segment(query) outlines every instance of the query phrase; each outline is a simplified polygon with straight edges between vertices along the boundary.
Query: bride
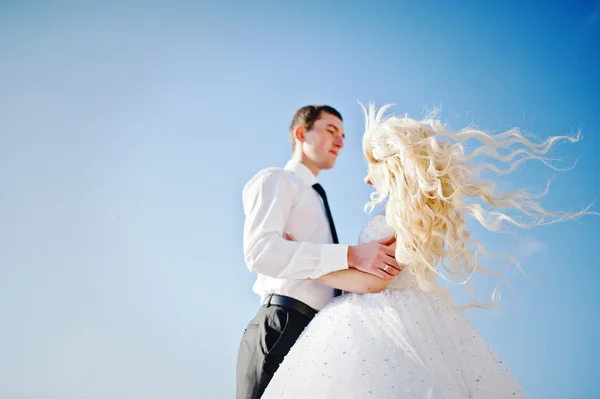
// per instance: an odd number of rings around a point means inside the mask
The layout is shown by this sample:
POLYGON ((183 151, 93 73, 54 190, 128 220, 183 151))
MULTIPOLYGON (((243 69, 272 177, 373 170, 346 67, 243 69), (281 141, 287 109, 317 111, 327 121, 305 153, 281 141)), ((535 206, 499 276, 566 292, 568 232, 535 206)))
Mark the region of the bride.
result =
MULTIPOLYGON (((543 156, 560 138, 575 142, 579 137, 553 137, 541 143, 533 143, 514 129, 494 136, 474 129, 464 129, 454 134, 448 133, 441 123, 433 117, 420 121, 392 116, 384 118, 385 106, 378 111, 372 105, 365 111, 366 123, 362 147, 368 163, 367 182, 374 187, 369 208, 385 202, 385 210, 367 223, 358 239, 361 243, 396 235, 396 260, 409 266, 390 282, 355 270, 338 271, 319 278, 319 282, 349 292, 331 301, 309 324, 280 366, 263 395, 262 399, 299 398, 482 398, 523 398, 524 394, 506 366, 465 318, 460 317, 448 291, 439 284, 440 279, 469 286, 470 277, 479 272, 487 272, 477 255, 487 253, 466 228, 466 218, 470 217, 490 231, 497 231, 504 221, 520 228, 573 218, 590 212, 563 214, 548 212, 535 203, 536 196, 521 191, 502 194, 496 192, 491 182, 480 178, 483 169, 503 172, 490 162, 476 165, 470 162, 477 156, 486 155, 499 162, 508 162, 511 170, 525 160, 534 159, 549 164, 543 156), (520 222, 498 209, 512 209, 532 218, 532 223, 520 222), (464 144, 469 140, 477 140, 484 145, 465 155, 464 144), (468 199, 479 200, 495 210, 491 211, 468 199), (522 148, 510 148, 520 144, 522 148)), ((474 301, 469 306, 484 308, 493 306, 474 301)))

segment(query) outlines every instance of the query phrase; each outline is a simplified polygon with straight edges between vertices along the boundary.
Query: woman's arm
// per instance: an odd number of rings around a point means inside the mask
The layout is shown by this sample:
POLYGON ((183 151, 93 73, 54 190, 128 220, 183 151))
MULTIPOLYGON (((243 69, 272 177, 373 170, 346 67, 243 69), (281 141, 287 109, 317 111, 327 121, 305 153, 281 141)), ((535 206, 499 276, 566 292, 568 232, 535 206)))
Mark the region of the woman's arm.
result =
POLYGON ((344 291, 363 294, 380 292, 390 284, 392 280, 385 280, 376 276, 353 269, 347 269, 334 272, 321 276, 315 280, 321 283, 344 291))

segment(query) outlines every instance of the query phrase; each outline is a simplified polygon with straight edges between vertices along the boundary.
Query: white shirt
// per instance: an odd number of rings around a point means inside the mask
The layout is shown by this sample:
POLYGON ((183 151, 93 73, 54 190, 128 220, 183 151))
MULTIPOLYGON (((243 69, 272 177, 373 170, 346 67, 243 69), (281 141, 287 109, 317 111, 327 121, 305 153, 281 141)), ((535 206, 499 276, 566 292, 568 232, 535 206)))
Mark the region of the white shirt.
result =
POLYGON ((348 268, 347 257, 348 245, 333 243, 330 229, 322 199, 312 186, 317 182, 316 176, 304 165, 291 159, 284 168, 271 168, 263 169, 250 179, 243 191, 243 204, 245 217, 243 247, 246 264, 249 270, 257 273, 257 278, 252 290, 259 295, 263 304, 268 295, 274 293, 295 298, 317 310, 322 309, 333 297, 333 288, 312 280, 328 273, 348 268), (286 240, 282 233, 288 233, 294 236, 297 242, 286 240))

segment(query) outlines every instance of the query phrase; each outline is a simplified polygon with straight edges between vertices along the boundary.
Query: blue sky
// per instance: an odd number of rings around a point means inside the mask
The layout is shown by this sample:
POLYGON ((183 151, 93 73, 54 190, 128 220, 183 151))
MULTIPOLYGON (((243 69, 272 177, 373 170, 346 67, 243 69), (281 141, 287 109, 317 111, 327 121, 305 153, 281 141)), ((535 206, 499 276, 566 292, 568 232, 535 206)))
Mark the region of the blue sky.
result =
MULTIPOLYGON (((4 398, 225 398, 233 396, 237 346, 244 327, 259 306, 243 261, 241 190, 247 179, 262 167, 285 164, 289 156, 287 128, 295 110, 306 103, 329 103, 344 114, 348 140, 335 169, 322 174, 342 241, 353 244, 368 217, 362 210, 371 190, 361 182, 366 170, 360 147, 363 120, 358 102, 395 103, 394 111, 420 117, 426 107, 440 106, 450 126, 460 127, 472 121, 493 132, 518 125, 540 137, 583 130, 582 142, 561 145, 551 154, 579 160, 576 169, 561 174, 531 163, 501 180, 504 187, 526 186, 541 190, 552 177, 551 192, 542 202, 551 209, 578 209, 598 199, 600 124, 600 4, 594 1, 513 1, 491 2, 462 1, 284 2, 99 2, 95 5, 70 2, 4 1, 0 3, 0 320, 0 396, 4 398)), ((600 269, 596 268, 600 217, 588 217, 577 221, 523 232, 518 243, 508 237, 481 236, 490 249, 504 248, 519 255, 526 270, 540 285, 516 277, 517 303, 513 312, 474 312, 468 316, 493 348, 503 357, 531 398, 591 398, 600 395, 596 371, 600 348, 597 342, 600 269)))

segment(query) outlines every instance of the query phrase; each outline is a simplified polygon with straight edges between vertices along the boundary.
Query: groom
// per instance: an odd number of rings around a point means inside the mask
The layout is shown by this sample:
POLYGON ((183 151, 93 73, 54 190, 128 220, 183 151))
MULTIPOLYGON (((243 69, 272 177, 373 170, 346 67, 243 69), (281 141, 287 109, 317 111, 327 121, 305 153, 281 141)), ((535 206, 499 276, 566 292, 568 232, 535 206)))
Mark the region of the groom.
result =
POLYGON ((379 276, 386 270, 386 278, 391 278, 399 273, 399 267, 393 257, 384 263, 377 258, 383 244, 376 241, 355 246, 339 244, 325 191, 317 179, 320 171, 333 168, 344 143, 345 136, 342 115, 335 109, 326 105, 309 105, 299 109, 294 116, 290 128, 290 138, 292 146, 292 158, 284 168, 268 168, 260 171, 250 179, 243 191, 243 204, 245 216, 243 248, 247 267, 258 275, 253 290, 260 298, 262 306, 243 334, 239 349, 237 367, 237 399, 259 399, 279 365, 308 323, 339 291, 314 280, 331 272, 352 268, 379 276), (296 241, 285 240, 284 232, 294 236, 296 241))

